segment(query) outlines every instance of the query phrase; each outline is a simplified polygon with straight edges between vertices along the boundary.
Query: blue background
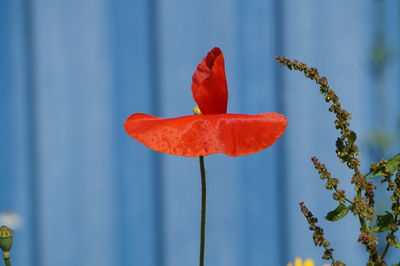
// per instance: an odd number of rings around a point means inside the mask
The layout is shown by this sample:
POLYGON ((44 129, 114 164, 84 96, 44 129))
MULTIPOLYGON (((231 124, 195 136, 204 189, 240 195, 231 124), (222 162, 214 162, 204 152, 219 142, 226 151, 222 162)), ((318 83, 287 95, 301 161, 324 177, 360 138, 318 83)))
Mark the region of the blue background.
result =
MULTIPOLYGON (((22 217, 22 225, 17 229, 12 253, 14 265, 45 266, 107 266, 111 265, 156 266, 185 266, 198 264, 200 197, 200 177, 197 160, 155 153, 128 137, 123 129, 123 122, 130 114, 139 112, 168 117, 190 114, 195 104, 191 97, 191 77, 197 65, 212 47, 217 46, 224 51, 229 91, 229 113, 281 112, 289 119, 287 131, 272 147, 253 155, 234 158, 222 155, 207 156, 208 194, 206 265, 231 266, 252 266, 283 265, 297 256, 312 258, 321 265, 322 249, 312 246, 312 235, 298 207, 298 202, 305 201, 311 211, 317 216, 335 250, 335 257, 351 265, 364 265, 366 260, 364 249, 357 241, 359 224, 352 214, 335 224, 324 221, 322 217, 336 206, 311 164, 310 157, 316 154, 334 176, 342 178, 341 186, 350 196, 354 194, 350 184, 351 173, 336 159, 334 143, 338 134, 332 125, 334 118, 314 83, 280 66, 274 59, 277 54, 298 59, 318 68, 341 98, 344 107, 353 114, 352 127, 357 133, 365 172, 370 161, 391 157, 399 151, 400 91, 400 3, 396 1, 371 0, 337 1, 299 0, 124 0, 0 0, 0 212, 13 211, 22 217)), ((391 248, 390 262, 399 262, 399 252, 391 248)), ((377 208, 382 214, 388 206, 378 201, 377 208)))

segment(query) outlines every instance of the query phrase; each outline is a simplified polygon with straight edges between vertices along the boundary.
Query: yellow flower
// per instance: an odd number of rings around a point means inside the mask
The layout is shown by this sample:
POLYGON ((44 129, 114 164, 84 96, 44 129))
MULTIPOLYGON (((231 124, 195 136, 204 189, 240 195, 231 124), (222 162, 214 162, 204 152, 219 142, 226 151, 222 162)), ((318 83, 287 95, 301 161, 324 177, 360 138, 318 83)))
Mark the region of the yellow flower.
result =
MULTIPOLYGON (((290 262, 286 265, 289 266, 315 266, 315 265, 312 259, 306 259, 303 264, 303 262, 301 258, 297 257, 294 261, 294 265, 290 262)), ((329 264, 323 264, 323 266, 329 266, 329 264)))

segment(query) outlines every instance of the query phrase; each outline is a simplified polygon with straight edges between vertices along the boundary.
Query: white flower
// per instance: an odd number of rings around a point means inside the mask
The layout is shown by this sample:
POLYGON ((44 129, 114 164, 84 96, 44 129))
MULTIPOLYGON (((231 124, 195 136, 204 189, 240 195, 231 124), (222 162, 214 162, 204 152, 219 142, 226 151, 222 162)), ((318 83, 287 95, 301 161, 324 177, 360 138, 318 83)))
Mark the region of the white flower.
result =
POLYGON ((8 211, 4 212, 1 212, 0 215, 0 225, 5 225, 15 230, 16 229, 18 229, 21 225, 22 221, 21 216, 14 212, 8 211))

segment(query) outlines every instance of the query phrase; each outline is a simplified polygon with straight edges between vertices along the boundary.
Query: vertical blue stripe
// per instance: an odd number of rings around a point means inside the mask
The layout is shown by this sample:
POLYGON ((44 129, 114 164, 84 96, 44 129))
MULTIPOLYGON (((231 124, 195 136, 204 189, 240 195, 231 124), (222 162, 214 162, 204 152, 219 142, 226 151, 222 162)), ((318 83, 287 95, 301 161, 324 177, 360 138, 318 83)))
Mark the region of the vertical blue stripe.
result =
MULTIPOLYGON (((243 0, 237 0, 236 3, 236 12, 237 20, 235 26, 237 29, 237 37, 236 35, 237 48, 236 57, 237 67, 236 71, 241 74, 246 62, 244 55, 246 53, 245 48, 246 48, 245 41, 245 30, 244 21, 245 17, 243 13, 246 7, 243 0)), ((239 262, 241 264, 246 265, 250 259, 250 249, 252 248, 249 242, 249 238, 247 230, 249 224, 248 221, 248 216, 246 210, 246 203, 244 203, 242 209, 243 215, 239 218, 241 218, 242 228, 241 236, 243 243, 245 243, 242 247, 242 256, 239 262)), ((245 81, 246 79, 242 73, 241 78, 237 78, 237 85, 238 89, 246 87, 245 81)), ((239 102, 239 108, 240 112, 244 112, 244 106, 243 102, 239 102)), ((245 97, 245 90, 239 90, 238 95, 241 97, 245 97)), ((243 197, 245 200, 249 196, 246 194, 247 190, 243 188, 243 197)), ((240 174, 244 175, 248 167, 243 166, 240 174)))
MULTIPOLYGON (((0 138, 4 140, 11 140, 13 135, 12 128, 12 118, 8 115, 8 111, 12 108, 14 94, 12 90, 6 90, 13 85, 11 80, 12 70, 10 66, 12 58, 12 46, 9 41, 12 30, 9 25, 11 20, 12 12, 11 13, 12 8, 10 3, 6 1, 2 1, 0 4, 0 78, 0 123, 2 126, 0 133, 0 138)), ((0 159, 2 163, 0 179, 0 187, 5 188, 13 188, 13 177, 15 170, 11 162, 13 155, 13 145, 8 141, 5 145, 1 145, 0 154, 0 159)), ((0 211, 3 211, 13 207, 12 200, 12 195, 13 191, 2 189, 2 199, 0 203, 0 211)))
MULTIPOLYGON (((158 10, 159 4, 158 0, 150 0, 148 9, 149 13, 150 37, 149 43, 150 47, 150 85, 151 92, 150 101, 151 114, 158 116, 161 116, 161 89, 159 79, 160 81, 160 64, 159 60, 160 58, 159 51, 160 53, 159 42, 159 15, 158 10)), ((163 183, 163 168, 161 154, 154 151, 152 155, 153 163, 154 197, 154 227, 155 237, 154 241, 155 245, 155 262, 157 266, 162 266, 165 264, 164 243, 165 245, 164 236, 164 207, 163 200, 164 202, 163 183)))
POLYGON ((26 107, 27 127, 30 133, 26 134, 28 147, 28 166, 30 194, 30 225, 32 246, 31 247, 31 260, 32 266, 38 266, 42 265, 41 260, 42 249, 41 243, 40 206, 39 202, 40 188, 39 177, 37 145, 37 129, 36 125, 37 121, 36 105, 34 53, 34 34, 33 5, 32 0, 24 0, 23 4, 24 22, 25 45, 24 49, 25 55, 25 69, 26 107))
MULTIPOLYGON (((276 153, 278 148, 274 145, 266 150, 250 156, 240 157, 241 179, 240 191, 242 198, 236 200, 242 204, 241 225, 242 244, 241 248, 241 260, 238 265, 262 266, 267 265, 280 265, 280 246, 278 245, 279 233, 276 229, 281 225, 277 218, 280 211, 280 203, 278 199, 277 183, 281 181, 277 177, 278 166, 276 153)), ((275 1, 264 1, 250 0, 245 3, 237 0, 237 34, 238 52, 236 62, 238 74, 236 80, 239 85, 232 84, 234 89, 240 93, 240 112, 248 114, 271 112, 277 112, 276 106, 275 83, 274 75, 276 64, 274 60, 276 43, 274 39, 275 23, 275 1)))
POLYGON ((160 240, 156 236, 155 227, 159 225, 154 214, 159 212, 155 209, 154 168, 154 152, 127 136, 122 127, 122 123, 130 115, 137 112, 153 114, 153 105, 151 51, 150 10, 151 6, 147 0, 132 0, 116 3, 108 0, 109 9, 112 13, 112 26, 111 30, 113 47, 112 52, 114 57, 112 70, 115 90, 114 95, 115 125, 118 129, 118 133, 115 137, 116 148, 115 161, 117 180, 118 209, 115 213, 117 217, 120 243, 118 265, 143 265, 156 266, 159 259, 156 248, 160 240))
MULTIPOLYGON (((287 180, 286 163, 285 165, 287 146, 286 148, 285 136, 283 136, 277 144, 277 162, 278 166, 277 177, 278 180, 277 185, 277 201, 279 204, 278 212, 279 228, 279 239, 276 240, 279 244, 279 265, 285 265, 289 261, 288 254, 290 254, 288 242, 288 237, 287 233, 288 225, 287 221, 288 219, 286 212, 288 203, 287 200, 287 180)), ((275 52, 276 56, 284 56, 284 39, 283 34, 284 28, 283 5, 283 1, 279 0, 275 0, 274 3, 275 17, 274 15, 275 21, 274 25, 275 27, 274 33, 275 47, 275 52)), ((286 115, 285 102, 285 92, 284 94, 285 85, 282 70, 282 68, 278 62, 276 62, 274 77, 275 77, 276 105, 277 112, 286 115)))

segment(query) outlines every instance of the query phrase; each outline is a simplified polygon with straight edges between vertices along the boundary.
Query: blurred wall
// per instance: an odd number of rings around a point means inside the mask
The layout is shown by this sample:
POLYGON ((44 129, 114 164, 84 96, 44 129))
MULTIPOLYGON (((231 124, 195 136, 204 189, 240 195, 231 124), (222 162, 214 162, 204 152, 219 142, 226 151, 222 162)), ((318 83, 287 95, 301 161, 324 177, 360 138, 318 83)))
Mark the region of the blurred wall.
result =
MULTIPOLYGON (((393 155, 399 150, 400 3, 396 1, 370 0, 366 1, 224 0, 217 1, 159 0, 86 0, 1 0, 0 5, 0 212, 12 212, 21 220, 16 229, 15 245, 12 254, 15 265, 50 266, 91 265, 178 266, 196 265, 199 245, 200 177, 197 159, 157 154, 128 137, 123 129, 123 122, 130 114, 139 112, 168 117, 190 114, 195 104, 191 97, 191 77, 197 65, 212 47, 217 46, 224 51, 229 91, 229 113, 281 112, 290 119, 287 131, 274 146, 256 154, 238 158, 216 155, 206 157, 208 194, 206 265, 237 266, 283 265, 297 256, 312 258, 320 265, 322 250, 312 245, 312 235, 304 218, 299 211, 298 202, 305 201, 311 211, 317 216, 335 250, 336 257, 350 265, 362 265, 365 261, 363 247, 356 242, 358 231, 357 221, 351 215, 333 225, 321 218, 336 206, 310 162, 310 156, 317 155, 335 177, 344 177, 341 185, 351 196, 350 173, 336 160, 334 143, 338 134, 332 125, 334 118, 315 85, 300 74, 288 71, 274 61, 276 54, 298 59, 318 68, 341 98, 344 107, 353 114, 352 127, 357 132, 365 171, 370 160, 393 155)), ((397 263, 400 257, 394 254, 390 259, 397 263)))

